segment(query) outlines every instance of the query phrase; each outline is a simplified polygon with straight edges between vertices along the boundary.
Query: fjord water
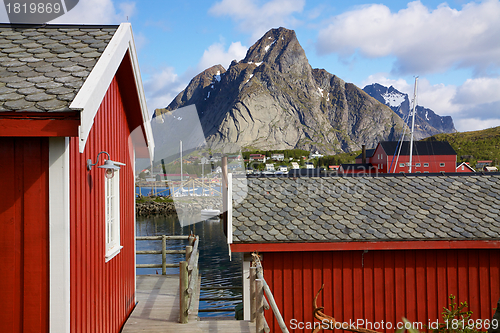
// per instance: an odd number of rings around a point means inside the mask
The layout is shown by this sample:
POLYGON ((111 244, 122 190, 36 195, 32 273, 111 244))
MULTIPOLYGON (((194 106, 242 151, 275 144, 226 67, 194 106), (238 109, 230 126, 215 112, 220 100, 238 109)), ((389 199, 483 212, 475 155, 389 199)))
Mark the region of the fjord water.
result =
MULTIPOLYGON (((201 280, 201 286, 242 286, 242 255, 234 252, 230 261, 227 243, 219 219, 212 219, 187 226, 181 227, 176 215, 164 216, 158 215, 146 217, 137 216, 136 231, 136 236, 177 235, 188 235, 192 233, 200 237, 199 248, 200 252, 199 261, 201 280)), ((226 316, 234 316, 234 308, 241 300, 241 290, 201 290, 201 297, 238 297, 239 301, 200 301, 200 309, 213 308, 228 309, 228 312, 200 312, 199 317, 226 316)), ((161 250, 161 241, 142 241, 136 241, 137 250, 161 250)), ((137 255, 137 264, 161 264, 161 255, 137 255)), ((182 250, 188 242, 183 240, 167 240, 167 250, 182 250)), ((177 263, 185 259, 184 254, 167 254, 167 263, 177 263)), ((140 275, 161 273, 161 268, 155 269, 147 269, 141 268, 136 270, 136 274, 140 275)), ((179 268, 167 268, 167 274, 179 274, 179 268)))

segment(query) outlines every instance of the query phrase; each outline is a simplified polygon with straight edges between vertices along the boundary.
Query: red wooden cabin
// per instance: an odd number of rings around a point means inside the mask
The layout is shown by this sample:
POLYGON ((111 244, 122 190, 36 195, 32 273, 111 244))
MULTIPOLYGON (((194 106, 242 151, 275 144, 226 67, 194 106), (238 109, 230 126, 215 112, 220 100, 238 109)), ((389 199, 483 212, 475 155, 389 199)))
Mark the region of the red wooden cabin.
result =
POLYGON ((2 88, 0 106, 0 182, 2 190, 0 194, 0 273, 2 279, 0 286, 0 332, 119 332, 135 304, 135 224, 134 169, 136 157, 149 158, 154 147, 130 24, 117 26, 31 25, 20 26, 0 25, 0 44, 12 43, 16 46, 2 48, 0 64, 2 88), (109 180, 105 175, 107 171, 99 167, 108 159, 123 163, 109 180), (100 154, 99 162, 90 170, 86 167, 89 159, 93 165, 102 150, 110 155, 100 154))
MULTIPOLYGON (((404 316, 412 323, 429 324, 441 319, 442 308, 448 305, 450 293, 458 297, 455 301, 467 301, 475 319, 491 319, 500 294, 500 211, 497 200, 500 195, 500 174, 475 176, 455 173, 451 176, 443 175, 428 176, 420 175, 410 176, 396 175, 361 177, 248 178, 246 190, 241 186, 242 182, 233 182, 233 198, 238 204, 233 207, 228 229, 231 252, 244 252, 244 314, 249 317, 249 293, 247 276, 250 263, 248 254, 257 251, 262 257, 264 275, 288 328, 296 332, 311 332, 313 324, 313 300, 316 293, 324 283, 325 288, 318 301, 324 312, 343 322, 350 322, 382 332, 393 332, 404 316)), ((274 333, 280 331, 271 311, 266 311, 266 319, 274 333)))
MULTIPOLYGON (((432 173, 447 172, 449 173, 456 172, 456 153, 448 142, 432 141, 414 141, 412 156, 412 173, 432 173)), ((409 169, 410 141, 404 141, 400 150, 398 142, 388 141, 384 141, 379 143, 374 150, 368 149, 366 163, 370 163, 375 166, 379 173, 398 173, 402 172, 407 173, 409 169)), ((361 155, 356 157, 356 163, 361 163, 361 155)))
POLYGON ((476 172, 470 165, 470 164, 466 162, 461 162, 463 163, 457 163, 456 170, 456 172, 465 172, 467 173, 476 172))

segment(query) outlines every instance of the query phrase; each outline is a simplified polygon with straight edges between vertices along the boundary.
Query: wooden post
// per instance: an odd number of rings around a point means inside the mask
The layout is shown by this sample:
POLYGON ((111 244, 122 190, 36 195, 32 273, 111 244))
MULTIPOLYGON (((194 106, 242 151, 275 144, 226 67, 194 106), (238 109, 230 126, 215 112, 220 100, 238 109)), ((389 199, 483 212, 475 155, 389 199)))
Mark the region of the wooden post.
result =
POLYGON ((256 279, 255 281, 256 289, 255 287, 256 299, 256 333, 263 333, 264 331, 264 320, 265 322, 264 313, 264 298, 263 281, 259 279, 256 279))
POLYGON ((249 274, 250 280, 250 318, 251 322, 255 322, 256 312, 256 267, 250 267, 250 276, 249 274))
POLYGON ((162 275, 166 275, 166 235, 162 235, 162 275))
POLYGON ((185 255, 186 262, 189 262, 193 248, 192 246, 186 246, 186 257, 185 255))
POLYGON ((180 313, 179 322, 183 324, 188 323, 188 315, 187 311, 189 300, 189 296, 187 292, 188 285, 189 281, 188 274, 188 268, 187 270, 188 263, 185 261, 180 261, 180 288, 179 292, 180 302, 179 300, 180 306, 180 313))

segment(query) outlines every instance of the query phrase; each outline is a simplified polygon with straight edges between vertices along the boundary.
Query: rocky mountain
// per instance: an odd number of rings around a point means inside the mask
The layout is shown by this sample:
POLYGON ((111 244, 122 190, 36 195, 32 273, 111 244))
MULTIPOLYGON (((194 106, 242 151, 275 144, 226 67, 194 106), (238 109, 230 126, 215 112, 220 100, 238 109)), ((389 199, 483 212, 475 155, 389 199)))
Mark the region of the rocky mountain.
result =
POLYGON ((229 142, 248 149, 287 149, 298 148, 330 154, 360 149, 363 144, 371 147, 381 140, 392 140, 398 137, 404 126, 402 119, 388 107, 378 101, 353 84, 346 82, 322 69, 313 69, 309 64, 305 53, 298 41, 294 31, 282 28, 270 30, 249 49, 244 59, 238 62, 234 60, 226 71, 221 65, 211 67, 194 77, 186 88, 164 109, 156 109, 155 118, 184 106, 195 104, 205 136, 212 146, 219 147, 229 142))
MULTIPOLYGON (((452 133, 456 132, 452 118, 449 116, 438 116, 433 110, 417 105, 416 109, 415 124, 415 137, 417 140, 441 133, 452 133)), ((384 104, 388 106, 402 118, 406 119, 410 113, 410 101, 408 95, 400 92, 392 86, 388 88, 377 83, 363 87, 363 90, 372 97, 384 104)), ((406 123, 411 127, 411 119, 406 123)))

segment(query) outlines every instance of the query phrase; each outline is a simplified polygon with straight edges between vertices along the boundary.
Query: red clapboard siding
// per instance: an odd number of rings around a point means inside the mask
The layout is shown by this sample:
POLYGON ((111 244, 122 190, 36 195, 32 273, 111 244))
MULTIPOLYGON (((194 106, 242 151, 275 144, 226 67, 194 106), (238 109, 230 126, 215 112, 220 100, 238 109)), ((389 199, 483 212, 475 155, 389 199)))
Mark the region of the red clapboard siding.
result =
MULTIPOLYGON (((361 319, 374 323, 392 323, 393 329, 378 327, 366 327, 379 331, 394 332, 394 326, 404 317, 411 321, 428 325, 429 321, 434 322, 441 319, 442 308, 448 305, 450 293, 457 296, 456 302, 467 301, 475 319, 491 319, 500 293, 500 249, 442 250, 425 249, 421 250, 323 251, 306 253, 300 252, 271 252, 263 253, 264 276, 270 287, 280 310, 289 329, 298 332, 311 332, 310 328, 300 329, 291 325, 291 319, 305 323, 312 321, 313 298, 324 282, 325 288, 318 301, 318 306, 324 306, 324 312, 339 321, 349 322, 361 319)), ((266 319, 270 326, 272 332, 279 332, 279 327, 271 311, 266 311, 266 319)))
MULTIPOLYGON (((98 110, 84 152, 79 154, 77 138, 71 138, 70 151, 72 167, 70 171, 71 213, 71 331, 75 333, 86 332, 119 332, 134 306, 135 293, 134 238, 134 188, 132 150, 127 114, 130 110, 120 84, 115 76, 98 110), (120 253, 108 262, 105 262, 105 251, 104 170, 93 166, 91 171, 86 171, 86 161, 90 158, 94 164, 99 151, 107 151, 113 160, 127 163, 120 169, 120 233, 122 249, 120 253)), ((107 156, 101 155, 99 166, 107 156)))
POLYGON ((48 262, 49 251, 48 246, 48 138, 0 138, 0 151, 2 155, 0 161, 0 263, 0 332, 48 332, 49 326, 48 307, 49 309, 48 262))

